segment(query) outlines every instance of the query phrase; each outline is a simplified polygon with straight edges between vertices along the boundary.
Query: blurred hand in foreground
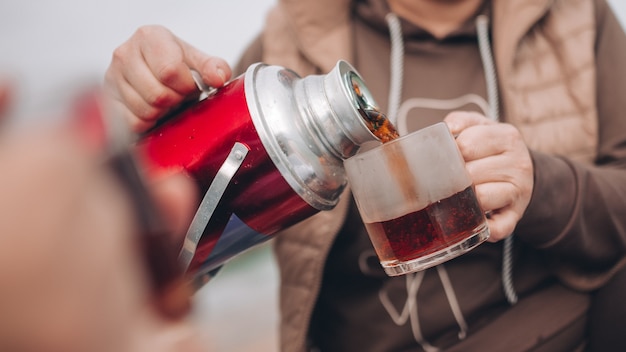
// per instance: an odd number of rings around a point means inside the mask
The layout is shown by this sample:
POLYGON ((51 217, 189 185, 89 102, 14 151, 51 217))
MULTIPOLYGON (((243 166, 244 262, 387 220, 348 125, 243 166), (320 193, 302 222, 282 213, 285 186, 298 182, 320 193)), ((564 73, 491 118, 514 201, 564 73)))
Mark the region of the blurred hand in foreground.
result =
MULTIPOLYGON (((37 129, 6 132, 0 139, 0 163, 4 167, 0 177, 0 234, 0 282, 2 286, 0 303, 0 351, 70 352, 99 351, 202 351, 205 344, 200 341, 198 333, 185 316, 175 319, 163 315, 153 303, 153 295, 142 245, 138 239, 141 229, 131 197, 118 177, 93 149, 85 146, 85 140, 72 129, 55 126, 41 126, 37 129)), ((191 217, 196 195, 195 187, 190 180, 180 175, 160 175, 158 179, 151 179, 148 188, 165 217, 169 232, 182 235, 191 217)))

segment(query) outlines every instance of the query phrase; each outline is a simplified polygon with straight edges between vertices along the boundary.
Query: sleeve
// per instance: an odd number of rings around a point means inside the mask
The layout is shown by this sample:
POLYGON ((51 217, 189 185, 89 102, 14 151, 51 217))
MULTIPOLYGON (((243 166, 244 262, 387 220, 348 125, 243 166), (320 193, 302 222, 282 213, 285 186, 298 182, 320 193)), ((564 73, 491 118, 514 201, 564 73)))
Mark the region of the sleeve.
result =
POLYGON ((535 169, 535 187, 529 207, 514 232, 520 239, 538 248, 542 249, 566 282, 579 288, 592 288, 602 284, 613 272, 626 263, 626 66, 623 61, 626 56, 626 36, 621 25, 605 0, 595 0, 597 36, 596 41, 597 99, 599 137, 597 158, 594 165, 586 165, 562 158, 531 151, 535 169))

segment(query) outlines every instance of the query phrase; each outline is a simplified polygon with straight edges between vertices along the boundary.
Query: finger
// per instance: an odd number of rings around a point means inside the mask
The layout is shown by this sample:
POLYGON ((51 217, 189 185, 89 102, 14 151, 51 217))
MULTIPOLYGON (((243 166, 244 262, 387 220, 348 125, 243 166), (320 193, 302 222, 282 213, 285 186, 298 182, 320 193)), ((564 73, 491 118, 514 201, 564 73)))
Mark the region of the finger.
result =
POLYGON ((130 130, 135 133, 142 133, 148 130, 154 126, 156 120, 152 119, 144 120, 139 118, 135 113, 130 110, 126 104, 116 99, 110 102, 110 108, 115 118, 119 118, 123 119, 127 123, 130 130))
POLYGON ((195 90, 195 86, 190 87, 189 91, 182 93, 172 88, 160 80, 161 78, 155 76, 151 70, 146 65, 138 65, 135 67, 128 67, 124 77, 125 81, 120 82, 120 86, 125 83, 135 91, 142 100, 142 102, 154 108, 166 110, 181 103, 185 97, 195 90))
POLYGON ((522 194, 516 186, 510 183, 504 182, 493 182, 491 183, 480 184, 475 186, 476 195, 482 209, 486 212, 490 213, 489 222, 492 234, 491 238, 496 241, 505 237, 512 233, 517 223, 522 217, 525 207, 520 201, 522 194))
POLYGON ((163 43, 149 45, 147 41, 141 43, 139 47, 131 47, 132 52, 128 54, 120 54, 137 58, 122 66, 122 74, 127 83, 136 90, 146 103, 157 108, 169 108, 179 103, 188 95, 196 90, 195 84, 190 76, 189 70, 182 61, 182 51, 173 41, 164 40, 163 43))
POLYGON ((179 94, 185 96, 195 92, 197 88, 190 71, 190 67, 185 61, 185 55, 181 40, 177 39, 174 35, 165 28, 152 26, 139 28, 135 36, 139 42, 137 49, 144 61, 150 76, 160 84, 173 90, 179 94))
POLYGON ((221 58, 205 54, 189 44, 183 41, 179 41, 184 53, 185 63, 191 68, 199 72, 204 83, 212 87, 221 87, 231 78, 232 72, 230 67, 225 60, 221 58))
MULTIPOLYGON (((105 82, 106 92, 110 97, 112 101, 126 105, 126 109, 116 105, 116 108, 122 112, 130 126, 144 125, 149 126, 153 125, 156 119, 164 114, 171 106, 175 106, 182 98, 181 96, 158 83, 152 75, 148 73, 144 63, 138 64, 134 62, 126 64, 114 58, 114 62, 107 71, 105 75, 105 82), (133 84, 129 82, 128 79, 133 80, 133 84), (143 96, 139 91, 145 92, 143 96)), ((141 129, 134 128, 135 131, 144 130, 143 126, 141 129)), ((124 54, 116 54, 123 57, 124 54)))
POLYGON ((168 37, 172 40, 159 40, 158 44, 150 40, 142 41, 140 46, 143 56, 155 77, 162 83, 183 95, 188 95, 198 89, 191 75, 190 68, 200 73, 205 84, 214 87, 222 87, 231 75, 231 69, 225 60, 205 54, 191 45, 175 36, 165 28, 152 26, 139 29, 138 38, 157 38, 168 37))
POLYGON ((520 167, 524 165, 522 161, 510 157, 505 154, 497 154, 472 160, 466 162, 466 168, 472 180, 475 184, 494 182, 515 182, 518 177, 524 173, 520 167))
POLYGON ((514 187, 512 184, 504 182, 491 182, 487 183, 475 184, 475 190, 476 196, 481 207, 485 212, 494 211, 508 207, 514 202, 515 198, 514 187))
POLYGON ((471 161, 493 155, 501 154, 505 152, 515 150, 518 144, 523 144, 520 134, 512 125, 501 123, 500 124, 476 125, 466 129, 458 135, 456 141, 460 151, 466 161, 471 161))
POLYGON ((126 115, 128 121, 131 126, 133 126, 133 130, 137 131, 136 127, 139 125, 151 126, 155 124, 157 119, 161 117, 173 107, 178 105, 179 101, 172 100, 170 105, 157 106, 145 100, 144 96, 131 83, 124 81, 120 81, 118 84, 118 93, 120 97, 118 101, 125 105, 130 114, 126 115))
POLYGON ((452 134, 456 136, 468 128, 472 126, 486 124, 493 124, 494 122, 487 118, 483 115, 479 113, 475 112, 467 111, 455 111, 450 113, 444 118, 444 122, 446 123, 452 134))
POLYGON ((512 234, 518 220, 519 220, 516 212, 512 211, 511 209, 505 208, 491 213, 490 217, 487 221, 490 233, 489 242, 497 242, 511 235, 512 234))

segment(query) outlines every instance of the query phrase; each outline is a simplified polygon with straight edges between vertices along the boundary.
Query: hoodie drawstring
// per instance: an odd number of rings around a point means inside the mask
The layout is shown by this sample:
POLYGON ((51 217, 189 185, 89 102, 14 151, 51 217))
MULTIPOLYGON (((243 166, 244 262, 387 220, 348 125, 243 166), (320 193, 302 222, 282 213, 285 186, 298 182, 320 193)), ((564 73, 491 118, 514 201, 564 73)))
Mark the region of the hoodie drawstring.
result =
POLYGON ((464 318, 457 298, 455 292, 444 264, 439 264, 436 268, 441 282, 444 288, 449 304, 454 316, 456 321, 460 328, 458 335, 459 339, 462 340, 466 338, 468 330, 468 326, 464 318))
POLYGON ((398 110, 400 106, 400 100, 402 96, 402 90, 404 55, 404 47, 401 27, 399 18, 393 13, 389 13, 385 16, 390 32, 391 43, 390 66, 390 84, 388 106, 388 117, 395 126, 397 122, 398 110))
MULTIPOLYGON (((491 112, 490 118, 496 121, 500 119, 499 112, 499 101, 496 72, 493 59, 489 37, 488 17, 484 15, 479 15, 476 20, 479 47, 484 69, 489 103, 491 112)), ((513 259, 513 234, 511 234, 504 240, 503 251, 502 274, 503 288, 507 301, 512 305, 517 303, 518 298, 513 285, 512 275, 513 259)))
POLYGON ((490 113, 488 117, 495 121, 499 121, 499 105, 498 86, 496 73, 491 48, 489 36, 488 18, 484 14, 477 17, 476 21, 479 49, 484 70, 487 92, 487 96, 490 108, 490 113))

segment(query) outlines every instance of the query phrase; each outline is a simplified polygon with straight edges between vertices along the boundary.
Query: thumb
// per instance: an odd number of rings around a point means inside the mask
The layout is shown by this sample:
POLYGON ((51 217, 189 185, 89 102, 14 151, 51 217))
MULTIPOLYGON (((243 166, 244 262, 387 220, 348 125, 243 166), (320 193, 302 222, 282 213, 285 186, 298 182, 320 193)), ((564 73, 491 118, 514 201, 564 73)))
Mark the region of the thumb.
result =
POLYGON ((187 66, 199 73, 204 84, 213 87, 221 87, 231 78, 232 72, 231 68, 224 59, 214 56, 208 55, 184 41, 180 41, 180 45, 183 50, 184 60, 187 66))
POLYGON ((444 121, 447 125, 451 133, 456 136, 460 134, 464 130, 472 126, 482 124, 486 124, 490 122, 490 120, 480 113, 468 111, 455 111, 450 113, 445 117, 444 121))

